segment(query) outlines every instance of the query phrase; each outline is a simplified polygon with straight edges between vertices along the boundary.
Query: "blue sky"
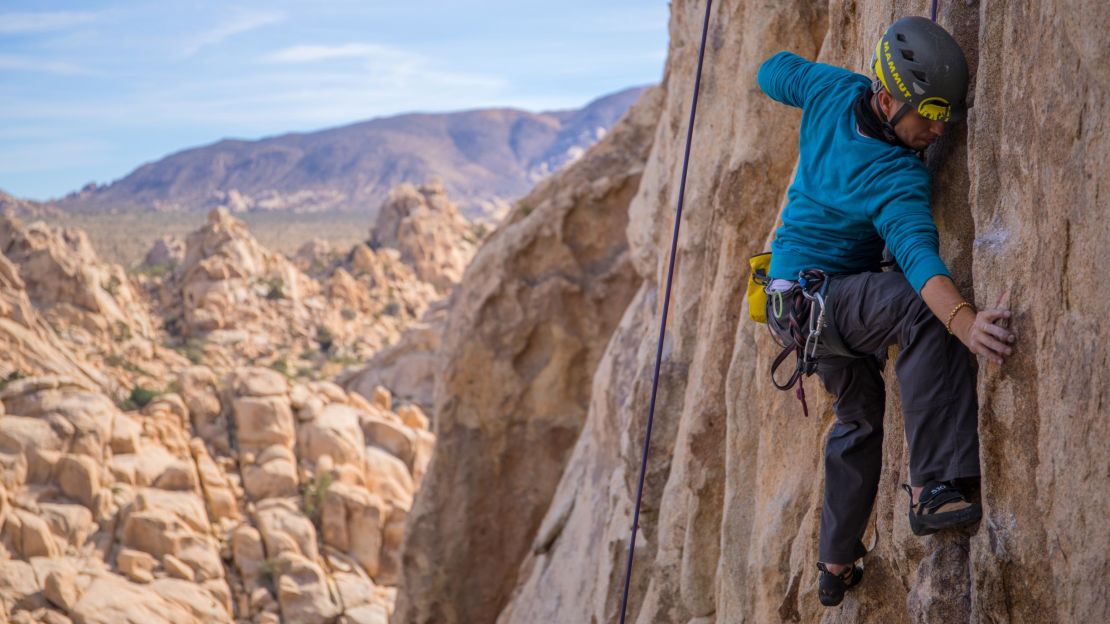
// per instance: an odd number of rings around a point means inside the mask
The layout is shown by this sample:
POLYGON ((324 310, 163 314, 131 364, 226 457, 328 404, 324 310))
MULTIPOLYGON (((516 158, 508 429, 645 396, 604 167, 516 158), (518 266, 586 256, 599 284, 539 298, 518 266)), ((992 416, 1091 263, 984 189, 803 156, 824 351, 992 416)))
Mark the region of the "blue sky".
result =
POLYGON ((434 0, 381 2, 376 0, 280 1, 141 0, 109 2, 13 1, 0 4, 0 190, 39 200, 62 195, 92 181, 105 184, 171 152, 229 137, 255 138, 292 131, 311 130, 409 111, 446 111, 489 106, 510 106, 536 110, 577 107, 598 96, 629 86, 658 82, 661 77, 667 44, 668 7, 666 0, 564 0, 559 2, 434 0))

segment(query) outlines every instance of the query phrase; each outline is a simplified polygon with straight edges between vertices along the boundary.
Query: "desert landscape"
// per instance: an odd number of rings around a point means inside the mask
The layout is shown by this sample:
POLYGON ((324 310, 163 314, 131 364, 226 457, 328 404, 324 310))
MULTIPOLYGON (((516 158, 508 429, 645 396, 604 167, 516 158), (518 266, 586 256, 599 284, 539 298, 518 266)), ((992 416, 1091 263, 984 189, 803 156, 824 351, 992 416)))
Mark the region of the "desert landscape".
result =
MULTIPOLYGON (((676 0, 670 4, 670 41, 661 83, 599 100, 577 112, 472 114, 490 134, 439 132, 464 117, 436 117, 432 158, 396 177, 373 157, 342 159, 349 137, 311 156, 329 135, 205 146, 144 166, 114 184, 89 187, 52 203, 0 196, 0 620, 21 623, 519 624, 617 622, 623 583, 704 2, 676 0), (360 162, 333 187, 302 172, 339 169, 360 162)), ((969 529, 916 538, 906 522, 907 450, 893 356, 887 363, 883 476, 867 532, 866 579, 836 609, 819 605, 815 578, 824 440, 835 419, 833 399, 807 380, 810 415, 766 381, 778 344, 747 315, 747 258, 768 248, 798 162, 799 111, 772 103, 756 86, 757 67, 779 49, 865 73, 872 42, 894 16, 929 13, 929 1, 714 1, 697 119, 629 601, 631 623, 795 622, 940 623, 1103 622, 1110 616, 1108 524, 1110 350, 1103 341, 1110 304, 1094 287, 1110 236, 1102 185, 1110 155, 1106 119, 1110 75, 1100 65, 1110 31, 1110 4, 1095 2, 938 2, 937 21, 956 37, 972 68, 970 116, 925 152, 942 255, 960 289, 978 302, 1009 301, 1020 340, 1014 357, 1001 367, 980 360, 977 375, 983 519, 969 529)), ((411 148, 394 133, 384 143, 411 148)))

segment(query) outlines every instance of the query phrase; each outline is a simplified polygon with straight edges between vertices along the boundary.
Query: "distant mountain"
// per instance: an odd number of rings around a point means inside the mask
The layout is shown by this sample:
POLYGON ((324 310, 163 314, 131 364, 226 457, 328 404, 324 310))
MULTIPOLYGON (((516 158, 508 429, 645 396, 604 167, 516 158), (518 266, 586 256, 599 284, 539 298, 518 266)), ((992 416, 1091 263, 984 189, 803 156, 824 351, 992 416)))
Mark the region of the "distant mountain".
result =
POLYGON ((35 219, 46 217, 58 217, 62 214, 56 209, 36 201, 22 199, 11 195, 0 189, 0 215, 7 214, 22 218, 35 219))
POLYGON ((468 215, 489 214, 530 190, 536 182, 575 158, 600 138, 637 99, 645 87, 636 87, 602 97, 577 110, 536 113, 512 109, 484 109, 442 114, 405 114, 309 133, 294 133, 253 141, 227 139, 207 146, 185 150, 144 165, 123 178, 103 187, 92 185, 52 203, 63 210, 83 212, 200 211, 223 204, 235 211, 260 210, 311 212, 335 210, 374 213, 391 188, 403 182, 422 183, 433 178, 441 180, 451 199, 468 215))

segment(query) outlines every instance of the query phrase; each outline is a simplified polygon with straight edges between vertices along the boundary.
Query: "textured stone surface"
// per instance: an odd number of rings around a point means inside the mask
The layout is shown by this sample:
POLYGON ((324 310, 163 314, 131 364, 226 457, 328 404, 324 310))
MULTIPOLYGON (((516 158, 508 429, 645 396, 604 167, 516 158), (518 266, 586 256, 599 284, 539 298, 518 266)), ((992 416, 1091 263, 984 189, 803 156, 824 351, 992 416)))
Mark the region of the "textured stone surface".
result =
MULTIPOLYGON (((73 234, 74 248, 58 243, 59 233, 38 227, 3 231, 3 237, 26 236, 9 244, 29 266, 16 265, 0 254, 0 410, 0 622, 175 622, 180 624, 240 621, 334 622, 348 608, 356 621, 382 621, 392 612, 404 521, 435 441, 417 407, 397 415, 388 400, 375 405, 329 381, 290 382, 291 376, 268 367, 237 367, 234 356, 209 366, 189 366, 179 354, 155 350, 146 355, 161 363, 137 374, 131 361, 119 364, 125 374, 103 374, 102 367, 117 353, 98 332, 122 302, 151 293, 115 285, 94 288, 100 266, 80 235, 73 234), (95 340, 75 352, 75 323, 81 323, 95 340), (371 446, 363 438, 363 420, 376 435, 371 446), (138 387, 149 380, 153 389, 177 385, 166 393, 138 387), (331 528, 323 544, 317 532, 331 528), (30 292, 21 272, 34 280, 30 292), (349 602, 336 593, 341 584, 349 602)), ((183 266, 218 274, 282 263, 217 213, 218 226, 194 238, 194 255, 183 266)), ((306 306, 358 326, 373 319, 343 315, 324 298, 306 306)), ((310 322, 279 302, 265 323, 310 322)), ((235 310, 228 331, 238 331, 252 310, 235 310)), ((394 317, 381 334, 396 336, 401 317, 394 317)), ((122 310, 139 324, 146 307, 122 310)), ((431 285, 416 283, 417 291, 431 293, 431 285)), ((379 267, 383 281, 396 275, 379 267)))
MULTIPOLYGON (((1108 567, 1106 453, 1110 432, 1103 419, 1109 354, 1102 342, 1108 299, 1093 295, 1110 236, 1101 186, 1110 156, 1104 125, 1110 81, 1100 64, 1110 21, 1105 3, 940 2, 939 21, 960 40, 972 66, 975 102, 968 120, 926 155, 937 176, 933 200, 945 256, 965 296, 985 308, 1008 296, 1019 338, 1017 354, 1002 367, 984 365, 978 372, 985 518, 971 532, 912 537, 905 521, 906 454, 894 370, 889 371, 884 471, 868 535, 867 577, 838 609, 824 609, 817 603, 814 565, 822 483, 821 447, 832 420, 831 402, 808 380, 811 418, 803 420, 794 396, 768 388, 767 369, 776 349, 763 328, 748 322, 742 296, 747 256, 765 249, 796 160, 799 112, 769 101, 754 83, 760 61, 782 48, 863 72, 876 38, 895 17, 928 12, 929 2, 852 1, 763 3, 723 0, 714 5, 686 202, 631 598, 631 622, 1103 622, 1110 608, 1103 585, 1108 567)), ((630 254, 643 283, 610 338, 594 378, 588 416, 541 522, 490 531, 499 541, 478 542, 463 520, 435 521, 420 514, 458 504, 457 492, 482 491, 485 508, 514 502, 514 520, 534 508, 520 486, 490 491, 489 482, 510 484, 534 467, 498 463, 497 479, 479 471, 453 449, 471 443, 461 421, 491 429, 481 415, 502 403, 486 385, 442 386, 436 394, 441 437, 427 487, 418 495, 406 559, 406 586, 395 622, 485 621, 497 614, 500 622, 616 620, 654 356, 654 342, 704 2, 674 1, 663 112, 629 219, 630 254), (472 575, 454 552, 430 547, 459 537, 491 563, 472 575), (527 552, 505 532, 530 538, 527 552), (453 474, 450 491, 436 481, 453 474)), ((532 458, 560 447, 550 439, 517 438, 504 446, 532 458)), ((529 325, 519 316, 502 313, 492 344, 529 325)), ((461 293, 483 282, 467 273, 461 293)))
POLYGON ((413 267, 417 277, 441 290, 448 290, 459 281, 474 251, 475 241, 468 224, 448 198, 443 185, 438 181, 418 186, 403 184, 392 189, 380 208, 375 225, 371 232, 371 245, 395 248, 401 252, 401 260, 413 267))
POLYGON ((404 568, 405 579, 395 618, 403 622, 491 622, 512 588, 516 562, 527 549, 586 413, 593 372, 605 343, 638 283, 626 253, 627 204, 637 189, 662 96, 653 90, 586 156, 524 198, 478 252, 455 295, 441 347, 446 366, 437 383, 435 417, 439 442, 419 499, 410 516, 404 568))

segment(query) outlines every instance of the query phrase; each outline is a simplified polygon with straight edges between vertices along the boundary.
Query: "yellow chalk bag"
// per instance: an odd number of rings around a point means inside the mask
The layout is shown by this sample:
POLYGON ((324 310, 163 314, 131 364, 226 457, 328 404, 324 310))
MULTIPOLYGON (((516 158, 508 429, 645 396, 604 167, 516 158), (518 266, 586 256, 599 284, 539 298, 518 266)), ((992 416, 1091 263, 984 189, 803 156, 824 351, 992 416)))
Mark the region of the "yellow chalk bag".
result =
POLYGON ((752 320, 759 323, 767 323, 766 310, 767 295, 765 287, 769 280, 768 273, 771 260, 771 252, 766 252, 750 257, 749 262, 751 270, 749 277, 746 296, 749 307, 749 315, 752 320))

